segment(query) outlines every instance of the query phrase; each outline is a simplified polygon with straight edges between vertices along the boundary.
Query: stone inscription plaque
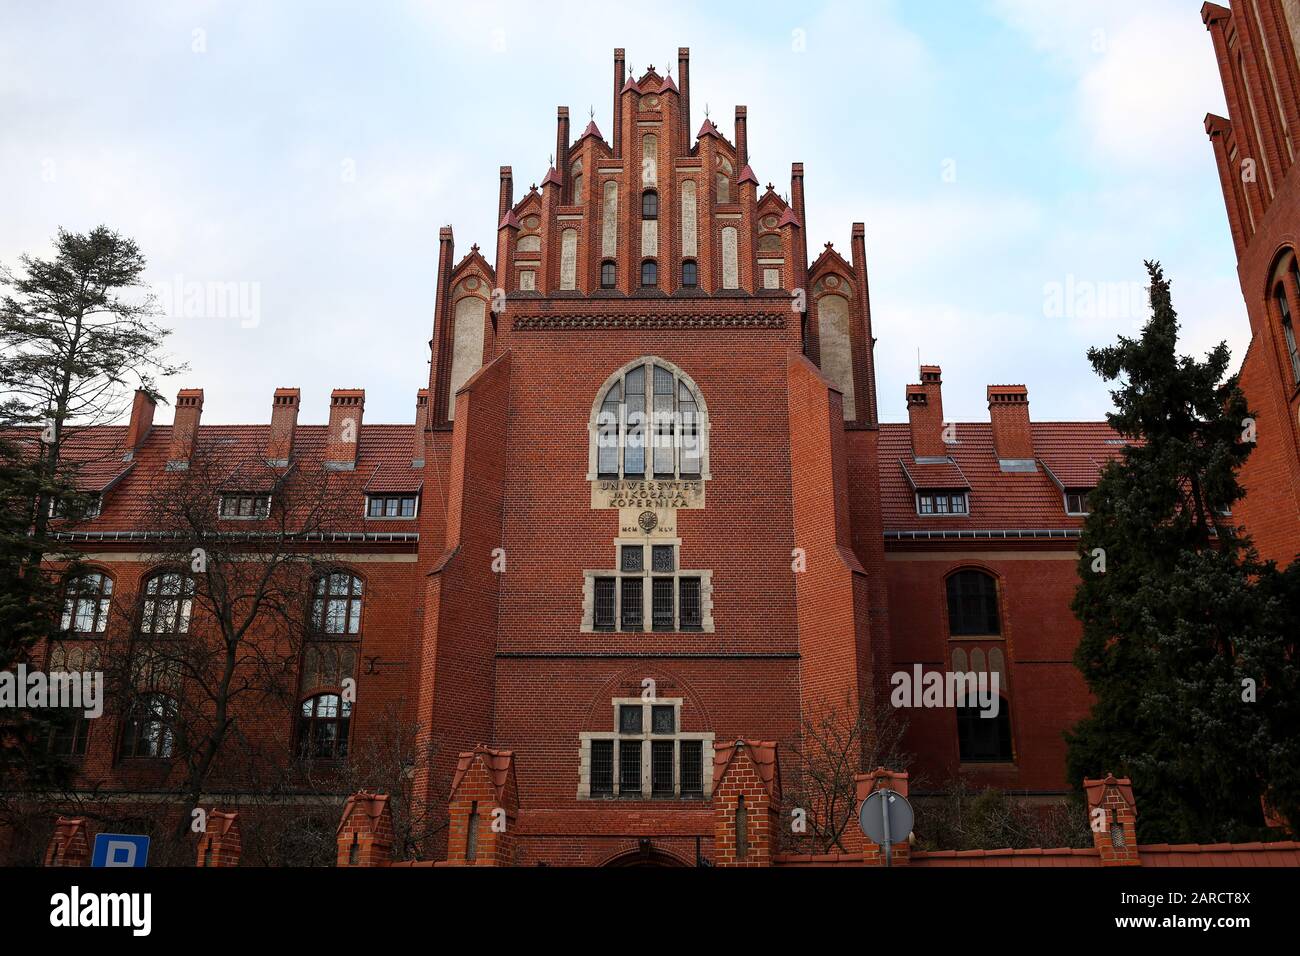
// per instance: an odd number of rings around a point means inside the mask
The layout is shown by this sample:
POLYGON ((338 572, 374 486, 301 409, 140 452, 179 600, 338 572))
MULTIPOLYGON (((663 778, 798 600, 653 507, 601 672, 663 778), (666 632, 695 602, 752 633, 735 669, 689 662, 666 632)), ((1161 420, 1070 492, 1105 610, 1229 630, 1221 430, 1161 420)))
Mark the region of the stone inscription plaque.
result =
POLYGON ((621 511, 660 512, 681 509, 703 509, 705 502, 705 489, 703 480, 610 480, 592 481, 592 493, 591 506, 595 508, 613 508, 621 511))

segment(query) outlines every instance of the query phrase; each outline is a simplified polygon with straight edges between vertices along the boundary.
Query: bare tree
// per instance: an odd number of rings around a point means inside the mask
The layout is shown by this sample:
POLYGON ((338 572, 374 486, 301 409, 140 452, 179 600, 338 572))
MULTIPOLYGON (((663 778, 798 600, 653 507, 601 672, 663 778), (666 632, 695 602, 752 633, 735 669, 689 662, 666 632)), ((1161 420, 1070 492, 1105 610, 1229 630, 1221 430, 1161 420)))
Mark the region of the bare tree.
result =
POLYGON ((851 703, 813 705, 802 717, 800 738, 785 749, 792 757, 792 769, 788 772, 783 794, 789 809, 803 809, 806 831, 801 834, 791 832, 787 824, 780 831, 785 848, 813 852, 845 851, 843 835, 856 818, 856 775, 881 766, 901 770, 910 765, 913 757, 901 748, 908 724, 886 700, 877 705, 856 707, 851 703))
POLYGON ((234 462, 219 444, 198 446, 188 468, 162 473, 144 505, 140 526, 150 529, 161 571, 147 579, 134 600, 118 602, 128 619, 118 630, 127 642, 126 652, 105 654, 103 662, 112 694, 127 719, 123 746, 127 753, 171 758, 157 784, 180 794, 183 811, 175 830, 181 835, 213 778, 248 784, 251 749, 268 764, 289 762, 293 753, 282 732, 267 728, 268 715, 283 715, 286 723, 296 701, 300 663, 323 603, 313 599, 313 582, 331 567, 330 543, 357 501, 354 476, 301 461, 277 468, 258 458, 234 462))
POLYGON ((398 705, 388 706, 373 733, 357 740, 342 760, 322 762, 303 752, 288 766, 266 767, 265 783, 246 796, 242 805, 250 808, 242 828, 245 858, 256 865, 332 866, 336 857, 336 827, 346 797, 361 790, 388 795, 393 825, 393 855, 396 860, 418 860, 421 848, 447 825, 445 792, 425 801, 416 799, 413 784, 421 770, 431 767, 437 754, 436 744, 419 742, 418 725, 402 718, 398 705))

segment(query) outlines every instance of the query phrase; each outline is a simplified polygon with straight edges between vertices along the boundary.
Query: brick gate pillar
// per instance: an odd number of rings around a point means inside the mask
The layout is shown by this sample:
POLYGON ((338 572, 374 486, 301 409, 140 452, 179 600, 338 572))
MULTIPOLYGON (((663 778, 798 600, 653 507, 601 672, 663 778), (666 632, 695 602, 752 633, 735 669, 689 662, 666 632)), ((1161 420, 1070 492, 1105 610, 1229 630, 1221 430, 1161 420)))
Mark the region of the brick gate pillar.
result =
POLYGON ((206 831, 199 840, 196 863, 197 867, 233 867, 239 865, 242 851, 241 830, 238 813, 213 810, 208 814, 206 831))
POLYGON ((388 795, 360 791, 347 799, 337 833, 337 851, 336 865, 340 867, 368 867, 387 866, 392 860, 393 827, 388 795))
POLYGON ((1117 779, 1111 774, 1103 779, 1083 781, 1087 800, 1090 829, 1103 866, 1140 866, 1136 830, 1136 806, 1130 778, 1117 779))
POLYGON ((715 752, 713 796, 715 808, 715 865, 719 867, 765 867, 771 865, 774 845, 779 824, 780 781, 776 742, 739 739, 730 745, 718 747, 715 752))
MULTIPOLYGON (((869 773, 855 776, 857 794, 855 819, 851 825, 854 830, 859 830, 858 820, 862 804, 872 792, 886 789, 891 790, 906 798, 909 793, 909 773, 894 771, 881 767, 869 773)), ((864 837, 864 863, 868 866, 884 866, 886 861, 883 846, 871 842, 864 837)), ((891 860, 893 866, 907 866, 910 862, 910 843, 907 839, 892 845, 891 860)))
POLYGON ((515 864, 518 845, 515 831, 519 808, 513 751, 491 749, 480 744, 475 750, 460 754, 452 783, 449 809, 448 864, 473 866, 508 866, 515 864))
POLYGON ((55 830, 47 847, 43 865, 47 867, 86 867, 89 863, 90 852, 85 817, 65 817, 59 816, 56 821, 55 830))

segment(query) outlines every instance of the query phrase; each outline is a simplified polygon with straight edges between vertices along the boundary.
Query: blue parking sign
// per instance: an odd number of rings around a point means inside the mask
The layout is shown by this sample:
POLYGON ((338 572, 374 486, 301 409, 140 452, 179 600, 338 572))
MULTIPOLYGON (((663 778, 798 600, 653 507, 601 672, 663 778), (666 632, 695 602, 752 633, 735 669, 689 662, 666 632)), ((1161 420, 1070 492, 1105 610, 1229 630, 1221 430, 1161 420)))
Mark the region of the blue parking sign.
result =
POLYGON ((101 868, 146 868, 149 846, 149 836, 101 833, 96 835, 92 857, 91 866, 101 868))

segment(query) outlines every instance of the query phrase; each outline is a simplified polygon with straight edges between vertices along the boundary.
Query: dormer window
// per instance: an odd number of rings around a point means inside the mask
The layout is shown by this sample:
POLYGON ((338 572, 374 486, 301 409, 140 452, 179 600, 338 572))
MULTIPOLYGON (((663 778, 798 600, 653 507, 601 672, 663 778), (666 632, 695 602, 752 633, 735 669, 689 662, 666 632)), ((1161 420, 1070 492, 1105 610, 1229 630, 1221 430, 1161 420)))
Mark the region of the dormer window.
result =
POLYGON ((925 516, 966 516, 969 512, 968 494, 964 491, 923 491, 916 494, 917 514, 925 516))
POLYGON ((219 516, 224 519, 264 519, 269 516, 271 507, 271 496, 267 494, 239 493, 221 495, 219 516))
POLYGON ((1085 516, 1091 513, 1089 501, 1090 489, 1071 489, 1064 493, 1065 508, 1068 515, 1075 516, 1085 516))
POLYGON ((64 499, 50 499, 47 515, 51 518, 61 518, 77 520, 90 520, 96 518, 100 515, 102 504, 102 494, 83 496, 77 501, 71 501, 64 499))
POLYGON ((367 495, 366 502, 366 518, 409 519, 417 516, 418 508, 418 496, 410 494, 402 495, 367 495))

